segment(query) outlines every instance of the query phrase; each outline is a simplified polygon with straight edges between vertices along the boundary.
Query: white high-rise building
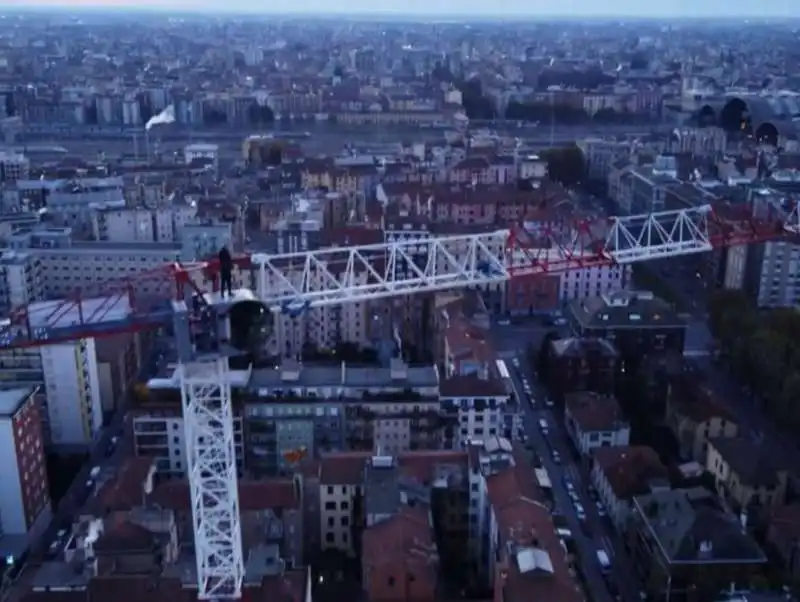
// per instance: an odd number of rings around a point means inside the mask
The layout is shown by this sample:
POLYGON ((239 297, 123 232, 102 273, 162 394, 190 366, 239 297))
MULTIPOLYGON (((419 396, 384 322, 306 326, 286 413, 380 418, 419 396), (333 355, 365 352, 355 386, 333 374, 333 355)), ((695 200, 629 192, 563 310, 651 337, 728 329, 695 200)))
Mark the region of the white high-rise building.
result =
POLYGON ((47 402, 47 417, 46 422, 51 444, 58 446, 83 447, 91 444, 95 436, 102 426, 102 408, 94 339, 83 339, 78 341, 62 344, 41 347, 42 370, 47 402))

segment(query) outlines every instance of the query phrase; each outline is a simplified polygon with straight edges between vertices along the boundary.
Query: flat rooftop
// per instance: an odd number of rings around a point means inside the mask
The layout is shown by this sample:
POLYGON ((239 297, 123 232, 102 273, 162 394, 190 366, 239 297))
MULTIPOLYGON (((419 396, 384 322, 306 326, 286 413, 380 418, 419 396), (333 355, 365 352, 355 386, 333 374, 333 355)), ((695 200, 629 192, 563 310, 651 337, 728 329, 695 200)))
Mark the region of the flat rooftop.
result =
POLYGON ((35 387, 23 387, 0 391, 0 416, 11 416, 17 411, 21 404, 25 402, 35 391, 35 387))
MULTIPOLYGON (((247 388, 265 396, 277 391, 301 388, 333 388, 370 389, 397 388, 408 389, 435 388, 439 386, 439 370, 433 366, 413 366, 404 368, 400 373, 393 372, 391 368, 380 366, 347 366, 312 365, 302 367, 296 371, 286 370, 282 368, 270 369, 257 369, 250 371, 230 370, 231 383, 235 387, 247 388)), ((164 378, 154 378, 147 382, 150 389, 179 389, 179 376, 176 368, 171 367, 164 378)), ((207 375, 194 373, 192 376, 202 377, 207 375)), ((213 370, 210 366, 205 370, 213 370)))

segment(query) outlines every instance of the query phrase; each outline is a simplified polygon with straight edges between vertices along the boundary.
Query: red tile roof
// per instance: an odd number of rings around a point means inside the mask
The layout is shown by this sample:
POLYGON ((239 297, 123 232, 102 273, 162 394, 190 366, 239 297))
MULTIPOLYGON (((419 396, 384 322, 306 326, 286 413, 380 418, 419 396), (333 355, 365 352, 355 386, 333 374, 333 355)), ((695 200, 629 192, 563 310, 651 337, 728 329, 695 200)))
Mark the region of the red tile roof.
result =
MULTIPOLYGON (((197 602, 196 588, 183 587, 179 579, 155 576, 149 575, 109 575, 92 578, 86 590, 29 592, 24 598, 22 602, 107 602, 111 600, 118 602, 140 602, 145 599, 149 602, 197 602)), ((305 598, 307 576, 305 570, 291 570, 280 576, 265 577, 259 586, 245 586, 242 592, 241 602, 302 602, 305 598)))
POLYGON ((320 460, 320 485, 361 485, 364 480, 364 475, 365 463, 371 454, 364 452, 344 452, 340 453, 323 454, 320 460))
POLYGON ((107 526, 95 545, 95 549, 100 552, 104 552, 142 550, 150 550, 154 539, 153 533, 141 526, 124 520, 119 520, 115 523, 107 526))
POLYGON ((593 460, 598 469, 603 473, 617 499, 628 500, 637 495, 641 495, 647 492, 649 482, 655 479, 666 479, 670 475, 667 467, 663 465, 658 455, 652 448, 645 446, 628 446, 626 447, 602 447, 595 450, 593 456, 593 460))
POLYGON ((440 382, 440 397, 506 397, 508 394, 502 382, 494 378, 482 379, 472 373, 469 375, 456 375, 440 382))
MULTIPOLYGON (((468 454, 466 450, 420 450, 404 452, 397 456, 398 470, 400 475, 413 479, 420 483, 431 483, 437 475, 437 467, 445 465, 462 467, 466 471, 468 467, 468 454)), ((320 461, 320 485, 350 485, 354 486, 363 484, 366 463, 373 454, 369 452, 335 452, 324 454, 320 461)))
POLYGON ((488 497, 494 511, 498 527, 499 551, 506 564, 497 585, 502 591, 501 598, 507 602, 523 602, 529 600, 550 600, 562 602, 579 602, 583 600, 583 596, 574 579, 568 565, 565 551, 555 530, 550 511, 543 502, 542 492, 535 483, 533 473, 525 462, 524 453, 519 447, 514 449, 515 462, 513 466, 487 479, 488 497), (553 572, 537 570, 522 572, 515 558, 508 558, 508 542, 517 547, 534 547, 548 554, 553 572))
POLYGON ((579 392, 566 395, 565 401, 566 410, 582 433, 616 431, 628 422, 614 396, 601 395, 593 392, 579 392))
POLYGON ((689 375, 678 375, 671 384, 670 405, 674 412, 684 416, 697 424, 716 418, 724 419, 730 422, 736 422, 735 417, 729 408, 701 381, 697 377, 689 375))
POLYGON ((583 596, 569 569, 566 551, 562 546, 552 521, 550 511, 541 503, 525 499, 517 499, 496 513, 501 558, 505 558, 507 566, 503 583, 506 602, 523 602, 529 600, 550 600, 562 602, 579 602, 583 600, 583 596), (519 548, 532 547, 545 552, 549 557, 552 571, 543 571, 535 570, 524 572, 520 569, 517 559, 509 556, 508 542, 519 548))
POLYGON ((245 587, 242 592, 241 602, 302 602, 305 598, 307 576, 305 570, 295 570, 287 572, 280 576, 265 577, 258 587, 245 587))
POLYGON ((364 589, 370 602, 385 600, 432 600, 437 587, 439 558, 428 519, 427 509, 420 507, 406 507, 390 518, 365 529, 362 536, 362 573, 365 577, 364 589))
MULTIPOLYGON (((298 507, 299 502, 294 483, 291 479, 271 479, 260 481, 239 481, 239 504, 241 511, 254 511, 279 508, 293 509, 298 507)), ((191 507, 189 487, 185 481, 168 481, 158 485, 149 498, 150 503, 155 503, 162 507, 176 511, 188 511, 191 507)))
POLYGON ((121 576, 113 575, 92 578, 87 589, 87 602, 106 602, 111 599, 117 602, 139 602, 144 599, 150 602, 194 602, 197 591, 182 587, 180 580, 175 578, 155 577, 148 575, 131 575, 121 576))
POLYGON ((128 510, 142 505, 146 497, 145 489, 149 478, 150 480, 155 472, 155 462, 153 458, 145 457, 127 458, 114 478, 103 484, 95 496, 88 501, 87 506, 91 511, 102 512, 128 510))

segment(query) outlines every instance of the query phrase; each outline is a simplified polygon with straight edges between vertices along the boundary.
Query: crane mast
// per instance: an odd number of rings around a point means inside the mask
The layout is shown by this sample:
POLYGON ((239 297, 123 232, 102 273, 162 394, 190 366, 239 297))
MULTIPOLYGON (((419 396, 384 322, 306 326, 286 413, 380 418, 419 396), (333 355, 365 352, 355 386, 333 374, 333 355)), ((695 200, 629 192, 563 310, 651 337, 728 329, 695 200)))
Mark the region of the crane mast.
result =
POLYGON ((225 297, 219 292, 220 268, 219 260, 169 265, 146 275, 174 281, 175 299, 167 306, 138 310, 134 304, 135 282, 129 281, 105 288, 101 294, 33 304, 13 311, 10 317, 0 323, 0 349, 40 346, 125 332, 170 327, 177 343, 179 380, 187 450, 187 473, 190 486, 199 600, 234 600, 240 598, 245 571, 241 537, 229 357, 248 352, 231 333, 242 326, 236 310, 245 304, 255 314, 297 316, 312 308, 442 290, 498 284, 517 277, 557 274, 568 270, 621 264, 693 254, 722 247, 785 239, 800 234, 800 220, 796 207, 776 218, 764 219, 721 214, 710 205, 682 210, 542 227, 539 231, 508 230, 397 241, 365 246, 333 248, 277 255, 259 253, 232 259, 232 265, 252 274, 255 294, 246 289, 225 297))

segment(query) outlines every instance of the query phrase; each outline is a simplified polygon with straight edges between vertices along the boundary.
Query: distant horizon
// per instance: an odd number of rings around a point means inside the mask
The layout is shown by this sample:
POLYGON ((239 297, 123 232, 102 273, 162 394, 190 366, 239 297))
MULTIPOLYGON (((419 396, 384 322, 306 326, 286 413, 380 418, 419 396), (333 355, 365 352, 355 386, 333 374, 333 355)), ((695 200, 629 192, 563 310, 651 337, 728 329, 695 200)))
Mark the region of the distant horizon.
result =
MULTIPOLYGON (((485 9, 482 2, 476 7, 477 0, 462 0, 449 9, 442 6, 452 3, 448 0, 440 0, 427 7, 425 0, 405 0, 403 11, 379 4, 395 4, 390 0, 369 0, 370 7, 358 7, 364 0, 352 0, 338 9, 321 0, 295 0, 293 9, 272 10, 262 5, 248 6, 251 2, 230 2, 222 6, 214 2, 205 5, 193 0, 174 0, 169 4, 154 0, 0 0, 0 10, 22 14, 56 10, 63 14, 90 12, 116 14, 120 12, 188 15, 253 16, 320 19, 349 17, 356 19, 393 19, 460 21, 476 19, 490 21, 579 21, 608 20, 637 22, 658 21, 714 21, 718 22, 749 21, 764 23, 778 19, 800 22, 800 4, 789 6, 781 0, 764 0, 757 13, 734 12, 726 0, 710 0, 685 12, 678 10, 669 11, 666 4, 655 5, 656 11, 644 14, 639 0, 612 0, 604 5, 606 10, 598 12, 594 0, 573 0, 576 5, 571 13, 558 13, 530 10, 532 5, 512 0, 503 11, 485 9), (583 10, 579 5, 591 3, 592 10, 583 10), (637 5, 636 9, 624 10, 622 6, 637 5)), ((679 0, 675 9, 684 8, 690 3, 679 0)), ((753 10, 749 4, 740 8, 753 10)))

